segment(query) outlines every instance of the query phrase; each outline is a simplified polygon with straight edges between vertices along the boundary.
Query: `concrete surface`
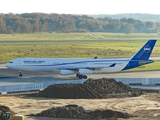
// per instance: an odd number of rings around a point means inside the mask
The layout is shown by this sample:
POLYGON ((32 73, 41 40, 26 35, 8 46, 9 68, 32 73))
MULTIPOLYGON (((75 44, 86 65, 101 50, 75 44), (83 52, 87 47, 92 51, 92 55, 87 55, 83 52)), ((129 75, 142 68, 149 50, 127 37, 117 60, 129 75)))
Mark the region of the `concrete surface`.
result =
MULTIPOLYGON (((23 75, 23 77, 18 77, 18 72, 20 71, 15 70, 7 69, 4 64, 0 64, 0 86, 9 85, 26 84, 36 83, 47 82, 59 81, 72 80, 80 80, 74 75, 64 76, 58 75, 60 74, 55 74, 51 72, 36 72, 22 71, 23 75)), ((130 72, 112 73, 95 74, 91 74, 87 75, 89 79, 90 78, 96 78, 94 79, 101 78, 160 78, 160 71, 142 71, 140 72, 130 72)), ((147 89, 154 89, 159 90, 160 88, 160 86, 130 86, 134 88, 147 89)), ((160 57, 152 57, 152 59, 159 60, 160 58, 160 57)))
MULTIPOLYGON (((75 75, 63 76, 49 72, 32 72, 22 71, 23 75, 23 77, 18 77, 18 71, 4 68, 1 68, 0 71, 0 84, 1 86, 6 85, 26 84, 34 83, 47 82, 57 81, 72 80, 79 80, 75 75)), ((160 78, 160 71, 144 71, 142 72, 127 72, 104 74, 91 74, 87 75, 89 79, 90 78, 96 78, 94 79, 101 78, 134 78, 160 78)))
POLYGON ((131 40, 112 40, 102 39, 104 40, 101 39, 99 40, 3 40, 5 41, 1 40, 0 39, 0 43, 7 43, 7 42, 12 43, 16 43, 19 42, 17 43, 31 42, 145 42, 149 41, 147 39, 145 40, 133 40, 135 39, 131 40))

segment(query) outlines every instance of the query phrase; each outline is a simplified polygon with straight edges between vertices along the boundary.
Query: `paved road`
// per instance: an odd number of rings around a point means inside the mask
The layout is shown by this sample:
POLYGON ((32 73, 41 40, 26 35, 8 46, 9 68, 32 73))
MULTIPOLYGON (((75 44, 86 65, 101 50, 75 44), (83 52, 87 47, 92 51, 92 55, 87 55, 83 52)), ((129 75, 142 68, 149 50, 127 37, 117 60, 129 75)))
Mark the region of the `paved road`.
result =
POLYGON ((99 40, 7 40, 1 41, 0 39, 0 43, 9 43, 7 42, 12 43, 16 43, 19 42, 17 43, 31 42, 147 42, 147 40, 106 40, 102 39, 104 40, 101 39, 99 40))
MULTIPOLYGON (((75 75, 63 76, 62 76, 58 74, 54 74, 50 72, 51 73, 39 72, 28 72, 24 71, 23 73, 23 77, 19 78, 18 75, 18 71, 14 70, 7 69, 5 68, 1 68, 0 71, 0 85, 7 85, 24 84, 36 83, 45 82, 59 81, 74 80, 79 80, 75 75)), ((88 78, 96 78, 94 79, 100 78, 104 78, 102 77, 109 78, 160 78, 160 71, 147 71, 145 72, 123 72, 119 73, 103 74, 94 74, 88 75, 88 78)))

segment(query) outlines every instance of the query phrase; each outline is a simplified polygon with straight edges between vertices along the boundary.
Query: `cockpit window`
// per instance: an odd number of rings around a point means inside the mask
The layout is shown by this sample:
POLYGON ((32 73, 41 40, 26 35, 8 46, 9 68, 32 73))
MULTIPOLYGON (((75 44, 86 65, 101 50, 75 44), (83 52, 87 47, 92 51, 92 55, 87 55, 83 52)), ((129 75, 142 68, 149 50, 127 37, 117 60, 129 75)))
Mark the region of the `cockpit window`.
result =
POLYGON ((11 60, 9 63, 13 63, 11 60))

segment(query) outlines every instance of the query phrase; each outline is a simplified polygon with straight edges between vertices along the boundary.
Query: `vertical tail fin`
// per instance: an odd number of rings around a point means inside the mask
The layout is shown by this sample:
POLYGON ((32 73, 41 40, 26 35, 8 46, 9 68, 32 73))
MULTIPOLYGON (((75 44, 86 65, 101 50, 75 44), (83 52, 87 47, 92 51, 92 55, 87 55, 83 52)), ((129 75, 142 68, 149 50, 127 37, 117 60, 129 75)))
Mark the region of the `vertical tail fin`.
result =
POLYGON ((148 60, 151 54, 157 40, 150 40, 136 53, 132 58, 132 60, 148 60))

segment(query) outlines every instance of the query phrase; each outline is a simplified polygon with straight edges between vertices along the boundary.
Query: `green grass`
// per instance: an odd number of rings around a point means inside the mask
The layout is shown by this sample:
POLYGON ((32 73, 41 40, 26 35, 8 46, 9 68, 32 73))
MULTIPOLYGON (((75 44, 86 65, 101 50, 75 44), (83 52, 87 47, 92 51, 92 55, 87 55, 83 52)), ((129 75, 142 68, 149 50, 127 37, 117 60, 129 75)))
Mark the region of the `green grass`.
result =
MULTIPOLYGON (((37 42, 24 42, 23 44, 21 43, 9 43, 5 42, 7 43, 1 43, 0 46, 0 61, 2 62, 6 62, 12 59, 22 57, 40 57, 59 58, 68 58, 72 57, 79 58, 93 58, 94 56, 98 56, 98 58, 117 58, 130 57, 136 53, 144 44, 145 42, 98 42, 49 42, 45 43, 37 42)), ((153 51, 152 56, 159 56, 160 54, 160 44, 158 41, 153 51)))
POLYGON ((145 40, 147 41, 149 39, 160 39, 160 35, 158 33, 154 34, 136 33, 131 34, 119 33, 115 33, 99 32, 98 32, 93 33, 97 35, 95 36, 94 35, 89 32, 87 33, 57 33, 53 32, 55 33, 37 33, 21 34, 15 34, 17 33, 11 34, 0 34, 0 40, 98 40, 101 38, 101 39, 108 40, 145 40), (101 37, 100 38, 96 37, 97 36, 101 37))

